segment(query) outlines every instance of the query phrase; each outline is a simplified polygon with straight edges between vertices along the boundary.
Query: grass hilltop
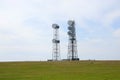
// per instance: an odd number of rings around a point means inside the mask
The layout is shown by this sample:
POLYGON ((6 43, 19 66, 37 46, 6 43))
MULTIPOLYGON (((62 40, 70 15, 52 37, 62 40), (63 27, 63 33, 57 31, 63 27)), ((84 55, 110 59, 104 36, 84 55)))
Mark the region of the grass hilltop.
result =
POLYGON ((65 61, 61 61, 59 62, 1 62, 0 65, 0 80, 120 80, 120 61, 73 61, 69 62, 65 61))

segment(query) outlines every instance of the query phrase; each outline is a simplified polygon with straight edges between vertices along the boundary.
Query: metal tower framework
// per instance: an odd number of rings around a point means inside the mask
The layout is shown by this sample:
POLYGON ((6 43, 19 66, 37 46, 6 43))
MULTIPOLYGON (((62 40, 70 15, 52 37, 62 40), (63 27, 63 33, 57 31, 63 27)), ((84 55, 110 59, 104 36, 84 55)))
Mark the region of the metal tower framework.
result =
POLYGON ((68 23, 69 27, 68 25, 68 31, 69 29, 68 34, 69 38, 68 47, 68 57, 67 55, 68 59, 69 60, 79 60, 77 52, 77 46, 76 35, 75 26, 75 22, 73 20, 69 20, 68 23))
POLYGON ((53 32, 53 40, 52 41, 53 45, 52 58, 53 61, 59 61, 60 59, 60 46, 59 33, 59 25, 55 24, 52 24, 53 32))

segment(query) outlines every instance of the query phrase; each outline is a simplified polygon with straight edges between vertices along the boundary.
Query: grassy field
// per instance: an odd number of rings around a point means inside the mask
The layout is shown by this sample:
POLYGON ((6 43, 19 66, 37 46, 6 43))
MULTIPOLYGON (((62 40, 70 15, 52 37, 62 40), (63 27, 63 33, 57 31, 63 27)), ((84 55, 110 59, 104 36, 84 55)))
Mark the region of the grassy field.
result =
POLYGON ((120 80, 120 61, 84 61, 68 62, 64 62, 60 61, 62 62, 6 62, 0 63, 0 80, 120 80))

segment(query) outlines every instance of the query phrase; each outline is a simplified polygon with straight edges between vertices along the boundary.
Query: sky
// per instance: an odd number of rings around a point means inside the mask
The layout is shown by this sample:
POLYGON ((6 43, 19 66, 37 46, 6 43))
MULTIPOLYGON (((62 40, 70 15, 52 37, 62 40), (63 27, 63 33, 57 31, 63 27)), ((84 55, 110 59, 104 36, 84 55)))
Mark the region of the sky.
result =
POLYGON ((76 27, 77 45, 78 55, 81 60, 95 59, 96 60, 120 60, 120 0, 0 0, 0 61, 43 61, 48 59, 52 59, 52 43, 53 33, 52 24, 57 23, 60 27, 59 32, 61 44, 60 42, 60 51, 61 59, 63 59, 67 58, 67 54, 68 39, 67 31, 68 23, 67 25, 68 20, 74 20, 76 24, 75 27, 76 27))

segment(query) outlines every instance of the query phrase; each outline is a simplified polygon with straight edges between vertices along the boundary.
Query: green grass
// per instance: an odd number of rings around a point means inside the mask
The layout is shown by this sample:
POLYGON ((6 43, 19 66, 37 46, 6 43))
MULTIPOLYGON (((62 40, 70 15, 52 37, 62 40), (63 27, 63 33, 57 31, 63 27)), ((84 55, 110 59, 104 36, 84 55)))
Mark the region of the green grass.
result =
POLYGON ((120 80, 120 61, 82 61, 66 62, 63 61, 59 62, 6 62, 0 63, 0 80, 120 80))

